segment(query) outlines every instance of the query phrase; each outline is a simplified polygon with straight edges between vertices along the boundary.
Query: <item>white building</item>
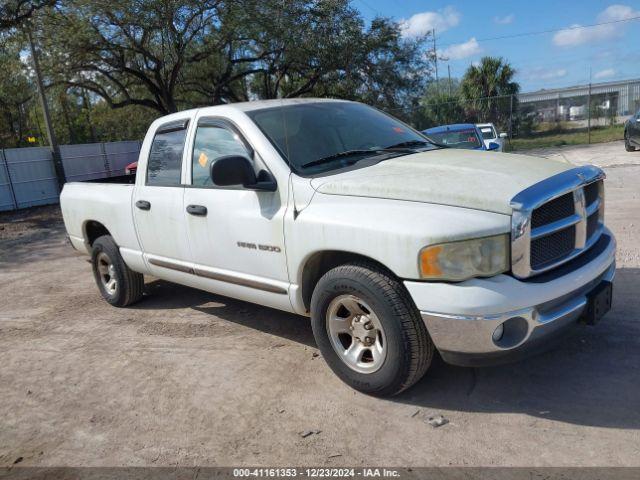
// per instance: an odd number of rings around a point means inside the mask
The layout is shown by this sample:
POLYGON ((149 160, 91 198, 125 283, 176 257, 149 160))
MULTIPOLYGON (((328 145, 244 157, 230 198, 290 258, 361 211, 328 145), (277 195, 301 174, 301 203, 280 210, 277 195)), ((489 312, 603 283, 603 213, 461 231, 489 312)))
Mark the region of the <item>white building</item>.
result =
MULTIPOLYGON (((572 108, 574 113, 581 109, 575 107, 583 107, 586 115, 586 105, 589 92, 589 84, 555 89, 545 89, 533 92, 519 94, 518 98, 521 107, 531 104, 538 110, 544 110, 546 115, 552 110, 557 117, 567 119, 572 108)), ((597 83, 591 83, 591 93, 592 105, 596 104, 607 110, 615 107, 615 115, 619 117, 630 115, 636 112, 640 107, 640 79, 627 80, 597 83)))

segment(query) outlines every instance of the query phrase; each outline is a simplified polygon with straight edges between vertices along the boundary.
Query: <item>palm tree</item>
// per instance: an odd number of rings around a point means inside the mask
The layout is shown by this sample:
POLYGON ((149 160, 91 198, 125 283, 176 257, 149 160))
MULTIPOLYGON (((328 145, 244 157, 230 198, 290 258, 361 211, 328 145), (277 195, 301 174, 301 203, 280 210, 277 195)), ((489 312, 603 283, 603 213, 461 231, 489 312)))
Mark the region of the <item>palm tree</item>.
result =
POLYGON ((469 66, 461 82, 461 92, 464 99, 468 101, 467 106, 468 116, 479 122, 492 122, 503 127, 508 123, 511 109, 516 110, 516 95, 520 89, 519 84, 513 80, 516 70, 505 60, 501 57, 487 57, 482 58, 479 64, 469 66))

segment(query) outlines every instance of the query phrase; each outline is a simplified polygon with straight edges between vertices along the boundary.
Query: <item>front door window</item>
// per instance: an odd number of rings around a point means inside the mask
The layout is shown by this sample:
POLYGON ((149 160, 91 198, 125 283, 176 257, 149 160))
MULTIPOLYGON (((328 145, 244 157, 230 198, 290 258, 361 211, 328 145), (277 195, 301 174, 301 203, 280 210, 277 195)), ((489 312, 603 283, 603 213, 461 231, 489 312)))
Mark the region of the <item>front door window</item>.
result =
POLYGON ((212 164, 219 158, 232 155, 237 155, 252 158, 248 149, 237 134, 229 129, 221 126, 211 126, 206 125, 198 127, 195 138, 192 161, 192 185, 204 187, 213 185, 210 175, 210 169, 212 164))

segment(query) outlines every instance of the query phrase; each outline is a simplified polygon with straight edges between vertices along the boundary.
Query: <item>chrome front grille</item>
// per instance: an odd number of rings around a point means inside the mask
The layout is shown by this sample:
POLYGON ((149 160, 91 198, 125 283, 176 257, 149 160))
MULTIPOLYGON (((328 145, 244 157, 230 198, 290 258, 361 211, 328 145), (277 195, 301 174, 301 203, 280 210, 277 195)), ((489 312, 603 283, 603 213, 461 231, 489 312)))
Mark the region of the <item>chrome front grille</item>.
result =
POLYGON ((594 166, 586 166, 572 169, 549 178, 522 191, 512 199, 511 206, 513 207, 511 244, 512 272, 517 278, 526 278, 547 271, 568 261, 590 248, 598 240, 603 228, 604 202, 603 171, 594 166))
POLYGON ((594 182, 585 186, 584 190, 586 205, 590 205, 594 202, 599 198, 599 191, 600 183, 594 182))
POLYGON ((575 213, 575 208, 573 194, 570 192, 540 206, 532 212, 531 222, 532 228, 540 227, 569 217, 575 213))
POLYGON ((532 269, 539 269, 545 266, 556 262, 561 259, 574 249, 575 245, 575 227, 573 226, 533 240, 532 239, 530 256, 532 269))

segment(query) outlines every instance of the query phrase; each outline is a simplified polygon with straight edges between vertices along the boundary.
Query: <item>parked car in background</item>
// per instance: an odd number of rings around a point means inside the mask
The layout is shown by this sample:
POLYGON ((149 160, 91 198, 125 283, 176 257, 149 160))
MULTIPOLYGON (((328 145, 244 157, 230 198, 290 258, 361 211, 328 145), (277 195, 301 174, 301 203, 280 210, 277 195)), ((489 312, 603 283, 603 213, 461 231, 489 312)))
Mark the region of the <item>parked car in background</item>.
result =
POLYGON ((125 167, 125 174, 128 175, 132 175, 136 174, 138 161, 136 161, 129 164, 125 167))
POLYGON ((500 148, 497 150, 504 151, 504 140, 507 136, 506 132, 502 132, 498 134, 494 124, 492 123, 482 123, 476 125, 480 130, 483 142, 488 151, 490 149, 489 146, 492 142, 499 144, 500 148))
POLYGON ((479 150, 496 150, 500 149, 500 144, 491 141, 487 146, 482 139, 482 132, 473 124, 452 124, 435 127, 422 131, 426 136, 437 144, 453 148, 479 150))
POLYGON ((639 111, 625 122, 624 134, 625 146, 626 151, 630 152, 640 148, 640 109, 639 111))

